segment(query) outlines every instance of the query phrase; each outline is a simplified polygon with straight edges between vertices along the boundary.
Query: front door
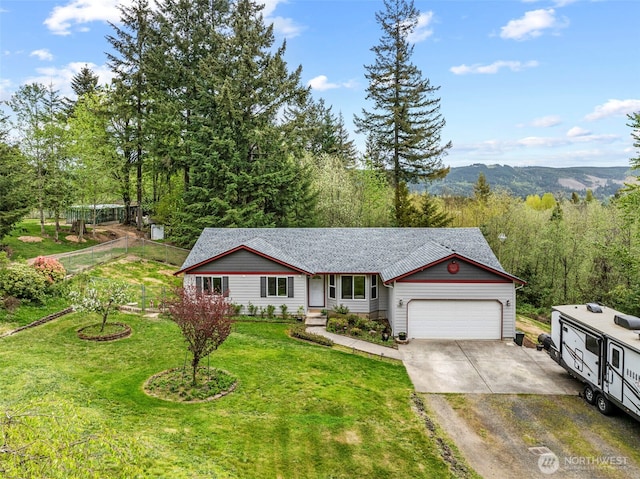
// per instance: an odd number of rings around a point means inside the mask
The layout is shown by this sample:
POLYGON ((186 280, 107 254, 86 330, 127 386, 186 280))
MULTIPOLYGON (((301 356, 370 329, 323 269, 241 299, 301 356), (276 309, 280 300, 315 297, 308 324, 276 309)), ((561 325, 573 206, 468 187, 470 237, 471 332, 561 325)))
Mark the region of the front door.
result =
POLYGON ((309 284, 309 307, 323 308, 325 305, 324 282, 324 276, 314 276, 309 278, 308 282, 309 284))
POLYGON ((608 346, 607 371, 607 392, 612 396, 622 402, 624 370, 624 349, 609 341, 608 346))

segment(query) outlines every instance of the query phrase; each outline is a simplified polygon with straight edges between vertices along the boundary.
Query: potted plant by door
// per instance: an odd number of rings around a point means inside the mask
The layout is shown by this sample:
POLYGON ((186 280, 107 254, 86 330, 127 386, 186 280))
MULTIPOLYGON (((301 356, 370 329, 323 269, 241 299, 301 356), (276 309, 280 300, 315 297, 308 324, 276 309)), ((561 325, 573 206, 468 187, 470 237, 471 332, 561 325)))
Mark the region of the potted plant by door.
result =
POLYGON ((407 333, 405 332, 399 332, 398 334, 397 341, 401 343, 406 343, 407 341, 407 333))

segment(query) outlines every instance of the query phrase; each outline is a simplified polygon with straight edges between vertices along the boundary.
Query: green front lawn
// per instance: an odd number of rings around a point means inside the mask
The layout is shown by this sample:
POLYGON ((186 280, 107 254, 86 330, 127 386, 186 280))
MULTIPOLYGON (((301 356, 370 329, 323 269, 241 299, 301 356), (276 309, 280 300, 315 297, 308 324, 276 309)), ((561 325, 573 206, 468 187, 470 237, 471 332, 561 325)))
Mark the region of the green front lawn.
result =
MULTIPOLYGON (((210 365, 227 371, 239 380, 235 392, 211 403, 176 404, 149 397, 142 390, 143 383, 153 374, 185 364, 185 346, 177 328, 171 321, 119 314, 110 320, 127 322, 133 329, 132 337, 109 343, 95 343, 78 340, 75 330, 95 320, 74 313, 39 327, 0 340, 0 414, 26 406, 45 414, 57 403, 72 411, 66 420, 75 425, 81 417, 92 431, 111 431, 123 453, 131 455, 140 477, 187 478, 413 478, 450 477, 449 469, 440 457, 436 443, 411 407, 411 384, 402 365, 370 359, 295 340, 286 335, 287 324, 236 323, 232 335, 211 358, 210 365)), ((109 477, 117 477, 118 461, 113 460, 109 477)))

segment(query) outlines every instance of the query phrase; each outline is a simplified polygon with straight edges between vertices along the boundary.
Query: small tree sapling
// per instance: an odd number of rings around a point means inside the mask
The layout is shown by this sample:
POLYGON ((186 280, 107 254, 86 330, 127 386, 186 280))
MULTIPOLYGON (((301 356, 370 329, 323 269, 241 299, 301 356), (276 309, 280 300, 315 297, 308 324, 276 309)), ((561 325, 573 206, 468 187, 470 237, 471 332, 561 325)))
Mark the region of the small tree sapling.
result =
POLYGON ((101 328, 100 332, 103 332, 108 319, 109 314, 121 305, 125 304, 130 301, 131 295, 130 285, 123 281, 109 280, 107 281, 92 281, 91 285, 80 291, 77 290, 70 293, 70 297, 74 309, 79 312, 87 312, 100 314, 102 318, 101 328))

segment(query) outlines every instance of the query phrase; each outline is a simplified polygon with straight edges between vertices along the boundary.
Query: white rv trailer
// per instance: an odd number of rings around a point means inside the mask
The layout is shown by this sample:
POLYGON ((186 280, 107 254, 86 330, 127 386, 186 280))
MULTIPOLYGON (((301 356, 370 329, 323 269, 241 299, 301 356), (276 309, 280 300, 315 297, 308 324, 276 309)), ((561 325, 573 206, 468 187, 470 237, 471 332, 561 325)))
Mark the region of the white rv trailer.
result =
POLYGON ((572 375, 584 383, 584 397, 586 401, 597 406, 600 412, 606 415, 612 412, 613 404, 640 421, 640 319, 594 303, 583 305, 552 306, 551 335, 540 335, 539 340, 552 358, 572 375))

